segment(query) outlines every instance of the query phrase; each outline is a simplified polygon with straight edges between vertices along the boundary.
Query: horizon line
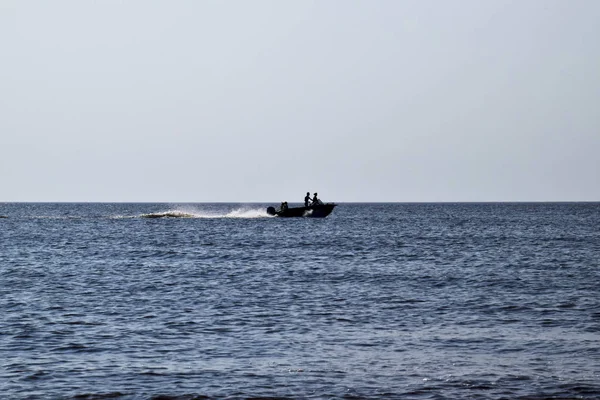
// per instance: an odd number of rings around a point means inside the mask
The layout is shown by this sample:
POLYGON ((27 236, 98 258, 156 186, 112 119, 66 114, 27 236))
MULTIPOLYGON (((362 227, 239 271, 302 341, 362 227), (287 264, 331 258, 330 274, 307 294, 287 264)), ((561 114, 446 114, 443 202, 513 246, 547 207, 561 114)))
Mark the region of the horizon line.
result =
MULTIPOLYGON (((348 204, 481 204, 532 203, 600 203, 600 200, 444 200, 440 201, 334 201, 325 203, 348 204)), ((88 200, 82 201, 4 201, 0 200, 0 204, 14 204, 18 203, 25 204, 260 204, 281 203, 278 201, 90 201, 88 200)), ((295 202, 288 202, 291 204, 303 204, 302 200, 295 202)))

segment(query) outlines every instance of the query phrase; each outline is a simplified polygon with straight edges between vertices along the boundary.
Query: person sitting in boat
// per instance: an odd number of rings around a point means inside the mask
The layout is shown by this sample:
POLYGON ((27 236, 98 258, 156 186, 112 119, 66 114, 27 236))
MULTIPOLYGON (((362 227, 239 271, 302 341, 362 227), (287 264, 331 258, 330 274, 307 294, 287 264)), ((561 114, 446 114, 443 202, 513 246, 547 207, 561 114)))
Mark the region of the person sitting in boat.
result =
POLYGON ((310 198, 310 194, 311 193, 307 192, 305 197, 304 200, 305 207, 308 207, 310 203, 311 199, 310 198))
POLYGON ((312 200, 311 206, 319 205, 324 204, 318 199, 317 195, 316 191, 312 200))
POLYGON ((282 211, 286 211, 288 208, 288 203, 286 202, 282 202, 281 205, 280 210, 282 211))

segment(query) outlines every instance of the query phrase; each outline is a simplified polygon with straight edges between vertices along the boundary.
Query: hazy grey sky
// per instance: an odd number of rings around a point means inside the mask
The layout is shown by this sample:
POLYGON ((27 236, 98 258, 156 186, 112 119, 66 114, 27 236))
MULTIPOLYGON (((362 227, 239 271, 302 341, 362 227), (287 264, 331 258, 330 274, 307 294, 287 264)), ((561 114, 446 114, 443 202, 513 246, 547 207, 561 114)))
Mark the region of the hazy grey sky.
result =
POLYGON ((205 202, 302 201, 305 191, 318 191, 325 201, 497 201, 600 200, 600 0, 436 1, 411 0, 233 1, 41 1, 1 0, 0 9, 0 201, 134 201, 205 202))

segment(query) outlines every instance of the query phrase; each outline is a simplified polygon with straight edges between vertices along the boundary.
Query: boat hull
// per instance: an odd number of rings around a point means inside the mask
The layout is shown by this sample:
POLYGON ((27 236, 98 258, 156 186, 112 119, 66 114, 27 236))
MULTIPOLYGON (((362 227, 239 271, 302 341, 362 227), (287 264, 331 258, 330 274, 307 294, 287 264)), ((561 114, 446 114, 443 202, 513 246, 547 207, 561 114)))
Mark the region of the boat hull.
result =
POLYGON ((270 215, 287 218, 292 217, 319 218, 323 218, 328 216, 333 210, 337 205, 333 203, 328 203, 326 204, 304 207, 292 207, 285 210, 276 211, 273 207, 267 208, 267 213, 270 215))

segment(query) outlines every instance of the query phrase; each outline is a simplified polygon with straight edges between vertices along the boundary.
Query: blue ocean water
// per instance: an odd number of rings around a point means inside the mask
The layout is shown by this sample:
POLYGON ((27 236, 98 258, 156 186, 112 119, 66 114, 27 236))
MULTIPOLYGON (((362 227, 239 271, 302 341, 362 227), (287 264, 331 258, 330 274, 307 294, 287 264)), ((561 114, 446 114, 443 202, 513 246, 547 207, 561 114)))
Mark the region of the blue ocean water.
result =
POLYGON ((205 399, 272 398, 309 399, 600 399, 600 203, 384 204, 340 204, 328 219, 284 219, 266 216, 266 204, 58 204, 0 203, 0 242, 0 397, 12 399, 205 399))

